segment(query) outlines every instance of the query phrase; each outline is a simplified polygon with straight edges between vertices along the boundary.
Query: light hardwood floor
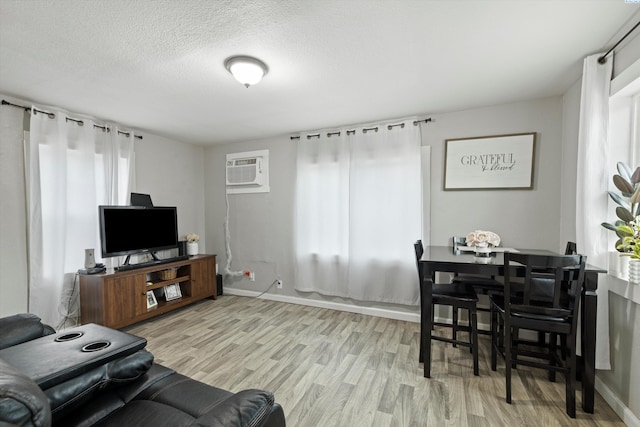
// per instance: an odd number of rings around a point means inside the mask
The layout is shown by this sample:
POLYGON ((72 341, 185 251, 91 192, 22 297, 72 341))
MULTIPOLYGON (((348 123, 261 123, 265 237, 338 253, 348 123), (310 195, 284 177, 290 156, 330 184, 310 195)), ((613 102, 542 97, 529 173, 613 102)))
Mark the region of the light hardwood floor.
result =
POLYGON ((585 414, 581 408, 581 392, 577 392, 577 419, 570 419, 565 412, 564 378, 560 375, 556 383, 547 382, 545 371, 519 366, 513 376, 513 405, 504 401, 504 364, 499 362, 497 373, 490 370, 490 340, 488 336, 480 336, 480 377, 474 377, 472 370, 472 358, 467 349, 439 342, 433 344, 432 379, 422 377, 422 365, 418 363, 419 324, 409 322, 238 296, 222 296, 217 301, 207 300, 149 321, 129 327, 125 331, 144 337, 157 362, 200 381, 235 392, 249 388, 260 388, 272 391, 284 409, 288 427, 333 426, 521 426, 577 425, 582 426, 625 426, 600 396, 596 395, 595 414, 585 414))

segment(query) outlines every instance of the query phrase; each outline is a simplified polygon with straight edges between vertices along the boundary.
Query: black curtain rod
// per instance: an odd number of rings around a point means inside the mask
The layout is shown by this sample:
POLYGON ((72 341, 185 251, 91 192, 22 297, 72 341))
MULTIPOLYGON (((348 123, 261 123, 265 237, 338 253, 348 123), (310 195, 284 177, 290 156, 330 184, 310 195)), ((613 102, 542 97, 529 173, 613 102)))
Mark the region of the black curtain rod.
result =
MULTIPOLYGON (((31 112, 32 108, 16 104, 14 104, 3 99, 1 102, 1 105, 6 105, 22 109, 27 112, 31 112)), ((51 119, 55 118, 55 114, 53 113, 33 108, 36 113, 48 114, 46 115, 51 119)), ((84 121, 67 117, 65 119, 66 122, 70 121, 74 122, 80 126, 84 126, 84 121)), ((102 131, 110 132, 110 129, 106 126, 101 126, 94 123, 94 128, 98 128, 104 130, 102 131)), ((123 135, 130 136, 131 134, 130 132, 120 131, 119 129, 118 133, 123 135)), ((142 140, 144 138, 140 135, 134 135, 134 138, 142 140)))
MULTIPOLYGON (((391 131, 394 127, 398 127, 404 128, 404 123, 393 124, 387 125, 387 129, 391 131)), ((413 125, 416 126, 422 122, 427 123, 432 121, 431 117, 426 119, 413 121, 413 125)), ((363 128, 363 133, 367 133, 369 131, 373 131, 378 132, 378 126, 369 128, 363 128)), ((326 137, 330 137, 335 135, 340 136, 340 130, 335 132, 328 132, 326 137)), ((315 138, 319 138, 321 134, 317 133, 315 134, 308 134, 307 139, 315 138)), ((300 139, 300 136, 290 136, 290 140, 300 139)), ((347 135, 355 133, 355 130, 346 130, 347 135)))
POLYGON ((598 61, 601 65, 602 64, 606 63, 607 59, 606 57, 628 36, 640 25, 640 20, 636 25, 623 36, 618 42, 614 44, 615 45, 608 50, 604 55, 599 58, 598 57, 598 61))

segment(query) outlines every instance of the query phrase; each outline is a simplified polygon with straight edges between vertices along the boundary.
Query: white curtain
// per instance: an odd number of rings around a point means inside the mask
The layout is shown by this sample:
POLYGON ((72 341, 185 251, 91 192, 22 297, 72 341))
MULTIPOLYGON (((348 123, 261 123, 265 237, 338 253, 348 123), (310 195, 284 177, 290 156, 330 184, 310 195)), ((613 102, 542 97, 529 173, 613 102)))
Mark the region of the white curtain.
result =
POLYGON ((418 303, 415 258, 412 245, 422 234, 421 143, 420 128, 407 119, 398 127, 376 126, 377 131, 362 127, 355 128, 355 132, 344 129, 316 134, 302 134, 298 145, 297 166, 295 245, 297 266, 295 288, 299 291, 351 298, 362 301, 375 301, 414 305, 418 303))
POLYGON ((25 145, 29 242, 29 278, 30 290, 29 309, 48 323, 60 328, 78 316, 78 286, 75 272, 84 266, 84 249, 94 248, 99 255, 98 206, 102 204, 126 204, 134 166, 133 155, 133 134, 119 132, 115 126, 107 127, 108 131, 95 127, 92 120, 82 118, 82 124, 67 119, 67 113, 55 111, 55 115, 40 113, 33 107, 29 140, 25 145))
POLYGON ((26 220, 23 150, 24 130, 24 109, 4 105, 0 109, 0 269, 0 317, 14 314, 18 312, 27 312, 28 308, 26 220))
MULTIPOLYGON (((608 158, 608 148, 607 139, 609 119, 609 99, 613 57, 609 57, 606 63, 600 64, 597 59, 603 55, 592 55, 584 60, 581 97, 578 143, 576 210, 576 241, 579 252, 586 255, 589 264, 603 268, 607 268, 607 256, 609 249, 607 245, 607 231, 600 224, 612 215, 607 208, 607 190, 611 172, 607 170, 608 158)), ((596 369, 610 369, 609 340, 608 289, 599 280, 598 299, 596 357, 596 369)))

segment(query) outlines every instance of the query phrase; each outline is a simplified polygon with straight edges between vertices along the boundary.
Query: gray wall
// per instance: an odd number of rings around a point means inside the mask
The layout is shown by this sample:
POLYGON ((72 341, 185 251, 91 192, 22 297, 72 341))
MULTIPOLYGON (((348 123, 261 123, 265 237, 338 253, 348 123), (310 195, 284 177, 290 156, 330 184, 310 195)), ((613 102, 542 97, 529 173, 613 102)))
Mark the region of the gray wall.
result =
MULTIPOLYGON (((501 235, 506 245, 557 250, 565 245, 559 241, 560 191, 559 185, 562 131, 562 104, 560 96, 511 104, 443 114, 432 114, 433 122, 423 125, 423 145, 431 146, 431 211, 429 219, 433 244, 447 245, 453 234, 464 234, 476 228, 490 229, 501 235), (537 131, 534 190, 467 191, 442 191, 444 139, 525 132, 537 131)), ((284 281, 283 290, 271 289, 270 293, 317 300, 342 301, 337 298, 330 298, 294 291, 293 212, 294 200, 296 141, 291 141, 287 134, 280 137, 209 147, 205 151, 206 231, 211 250, 218 254, 221 271, 226 261, 224 241, 225 193, 224 169, 226 154, 261 149, 270 149, 270 193, 229 195, 231 246, 233 261, 232 270, 249 269, 256 272, 256 282, 242 278, 229 281, 224 285, 237 289, 263 292, 277 277, 284 281)), ((345 301, 350 304, 380 307, 402 311, 416 311, 415 307, 373 304, 345 301)))
POLYGON ((614 408, 620 404, 627 407, 636 418, 634 422, 638 425, 640 417, 640 366, 638 362, 640 358, 640 316, 639 305, 640 304, 609 291, 610 350, 611 364, 611 370, 605 371, 597 371, 597 390, 604 395, 611 394, 614 399, 610 404, 614 408))
POLYGON ((192 232, 200 235, 199 249, 201 253, 207 253, 204 214, 204 147, 181 143, 151 134, 145 134, 143 140, 137 141, 135 146, 136 182, 136 192, 149 193, 155 206, 176 206, 178 210, 178 225, 179 239, 183 241, 185 235, 192 232))
POLYGON ((560 97, 556 97, 436 115, 432 115, 434 122, 424 128, 424 142, 432 147, 431 223, 432 227, 432 244, 446 245, 452 235, 463 235, 475 229, 484 229, 494 231, 502 237, 504 246, 547 249, 556 250, 565 245, 559 241, 560 192, 559 188, 562 140, 562 101, 560 97), (442 191, 445 139, 505 134, 537 131, 533 190, 451 191, 442 191))

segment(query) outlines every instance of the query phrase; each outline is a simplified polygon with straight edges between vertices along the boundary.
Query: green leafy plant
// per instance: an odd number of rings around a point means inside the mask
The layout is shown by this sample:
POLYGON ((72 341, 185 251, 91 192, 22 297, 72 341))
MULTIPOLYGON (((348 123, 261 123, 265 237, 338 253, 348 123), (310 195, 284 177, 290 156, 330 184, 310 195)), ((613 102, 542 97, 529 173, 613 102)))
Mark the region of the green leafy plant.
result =
POLYGON ((622 235, 621 243, 615 247, 624 254, 622 255, 627 255, 634 259, 640 259, 640 215, 634 219, 636 220, 630 221, 628 224, 617 226, 617 232, 622 235))
POLYGON ((612 191, 607 192, 611 198, 618 206, 616 209, 616 216, 619 218, 614 223, 604 222, 601 225, 605 228, 614 231, 617 235, 619 239, 615 244, 617 250, 623 252, 633 252, 629 246, 624 244, 624 238, 629 236, 626 232, 626 226, 631 228, 634 221, 640 214, 640 166, 633 173, 629 166, 622 162, 618 162, 617 165, 618 174, 613 175, 613 182, 619 193, 612 191))

